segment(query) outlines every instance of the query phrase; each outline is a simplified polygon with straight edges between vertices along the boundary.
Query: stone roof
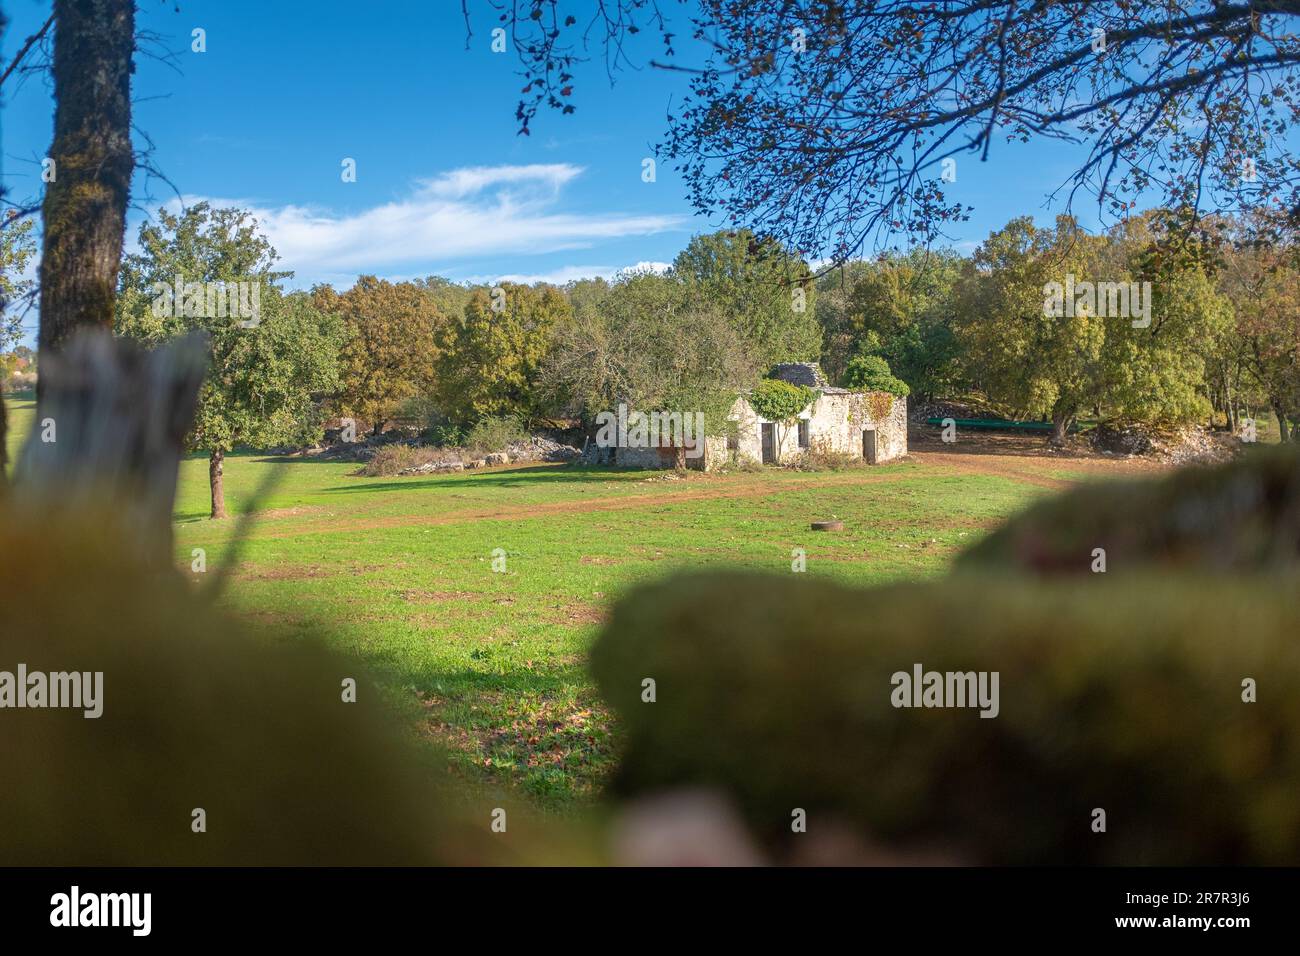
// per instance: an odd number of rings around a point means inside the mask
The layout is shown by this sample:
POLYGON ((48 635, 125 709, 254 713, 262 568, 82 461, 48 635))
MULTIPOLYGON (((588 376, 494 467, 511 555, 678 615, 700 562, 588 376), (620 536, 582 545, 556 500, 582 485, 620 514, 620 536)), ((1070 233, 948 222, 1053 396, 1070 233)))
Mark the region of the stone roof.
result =
POLYGON ((783 363, 776 365, 771 371, 768 377, 785 381, 791 384, 825 390, 829 387, 829 383, 821 369, 819 363, 813 362, 806 363, 783 363))

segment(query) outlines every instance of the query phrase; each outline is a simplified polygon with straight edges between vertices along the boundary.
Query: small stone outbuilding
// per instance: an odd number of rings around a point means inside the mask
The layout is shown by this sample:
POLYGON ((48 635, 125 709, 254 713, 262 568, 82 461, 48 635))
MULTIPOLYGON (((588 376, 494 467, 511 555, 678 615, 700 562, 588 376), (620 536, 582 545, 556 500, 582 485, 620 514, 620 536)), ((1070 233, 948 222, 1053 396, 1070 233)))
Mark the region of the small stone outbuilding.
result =
MULTIPOLYGON (((744 396, 738 397, 728 417, 736 423, 736 437, 709 436, 704 439, 702 453, 685 461, 688 469, 713 470, 727 463, 730 457, 762 463, 789 463, 807 450, 843 454, 877 464, 907 455, 906 400, 884 392, 861 392, 829 385, 817 363, 789 363, 776 366, 769 377, 816 389, 817 397, 790 423, 771 422, 758 415, 744 396)), ((675 447, 599 447, 590 443, 583 456, 588 463, 635 468, 674 468, 679 461, 675 447)))
POLYGON ((861 392, 829 385, 817 363, 789 363, 775 366, 770 377, 818 390, 818 397, 800 413, 794 423, 770 422, 757 414, 744 397, 737 399, 729 417, 738 423, 734 450, 738 457, 765 463, 789 462, 807 450, 844 454, 875 464, 899 458, 907 454, 907 429, 906 400, 884 392, 861 392))

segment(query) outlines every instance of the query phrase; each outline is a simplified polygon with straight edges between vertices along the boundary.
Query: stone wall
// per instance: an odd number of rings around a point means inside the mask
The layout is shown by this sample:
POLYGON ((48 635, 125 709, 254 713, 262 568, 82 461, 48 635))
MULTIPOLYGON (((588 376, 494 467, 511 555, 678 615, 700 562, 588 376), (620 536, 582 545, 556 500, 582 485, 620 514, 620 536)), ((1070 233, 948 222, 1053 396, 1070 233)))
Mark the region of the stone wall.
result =
MULTIPOLYGON (((869 428, 876 431, 878 464, 907 455, 906 400, 880 392, 864 393, 828 387, 798 418, 809 422, 809 444, 861 459, 863 451, 862 431, 869 428), (878 418, 875 409, 882 404, 889 410, 878 418)), ((597 448, 590 444, 585 458, 589 463, 631 468, 664 469, 675 467, 675 454, 672 448, 597 448)), ((729 417, 737 422, 736 458, 742 460, 761 461, 761 425, 765 422, 743 397, 734 403, 729 417)), ((715 470, 726 463, 730 454, 725 436, 710 436, 705 439, 704 455, 687 459, 687 467, 696 470, 715 470)), ((774 438, 778 445, 778 462, 792 463, 803 452, 798 443, 798 423, 775 425, 774 438)))
MULTIPOLYGON (((877 434, 877 462, 883 462, 901 457, 907 454, 906 400, 881 393, 865 393, 829 388, 798 416, 809 422, 809 444, 819 445, 827 451, 838 452, 861 458, 863 451, 862 431, 871 427, 877 434), (873 408, 887 402, 888 412, 878 419, 873 408)), ((730 415, 738 424, 737 457, 761 461, 761 425, 765 420, 758 416, 744 398, 737 400, 730 415)), ((778 461, 785 463, 794 460, 802 451, 798 446, 798 426, 792 422, 789 426, 779 425, 774 429, 774 438, 778 444, 778 461)))
MULTIPOLYGON (((677 465, 676 449, 671 447, 612 447, 602 448, 590 443, 583 459, 589 463, 623 468, 660 469, 673 469, 677 465)), ((725 464, 728 455, 726 438, 721 436, 705 437, 703 453, 695 457, 686 457, 686 468, 693 470, 713 470, 725 464)))
MULTIPOLYGON (((738 459, 747 459, 757 462, 762 461, 761 425, 768 420, 760 417, 744 398, 739 398, 733 406, 729 417, 737 421, 737 441, 736 454, 738 459)), ((777 444, 779 461, 790 461, 799 454, 797 424, 776 424, 774 431, 774 440, 777 444)), ((809 418, 809 408, 800 413, 801 418, 809 418)))

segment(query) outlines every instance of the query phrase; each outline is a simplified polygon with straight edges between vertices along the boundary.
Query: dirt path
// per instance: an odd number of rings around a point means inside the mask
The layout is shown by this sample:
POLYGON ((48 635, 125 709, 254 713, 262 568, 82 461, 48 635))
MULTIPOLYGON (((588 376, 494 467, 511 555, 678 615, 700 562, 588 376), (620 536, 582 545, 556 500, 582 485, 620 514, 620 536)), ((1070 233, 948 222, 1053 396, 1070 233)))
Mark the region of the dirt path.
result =
POLYGON ((1050 489, 1061 490, 1074 486, 1078 482, 1049 474, 1058 471, 1075 471, 1095 473, 1098 477, 1150 473, 1155 469, 1147 463, 1137 464, 1127 461, 1100 460, 1088 458, 1020 456, 1007 454, 987 455, 930 451, 919 451, 912 454, 913 459, 928 466, 954 473, 988 475, 1003 477, 1050 489))
POLYGON ((1055 451, 1047 447, 1041 437, 990 433, 967 435, 959 443, 945 444, 933 435, 915 432, 909 436, 910 457, 917 462, 943 470, 965 474, 993 475, 1020 481, 1040 487, 1059 490, 1071 487, 1078 483, 1050 473, 1065 471, 1090 473, 1100 477, 1154 474, 1167 469, 1169 465, 1152 459, 1111 457, 1082 449, 1055 451))
MULTIPOLYGON (((376 515, 331 513, 323 509, 282 509, 259 516, 266 519, 307 518, 278 527, 264 524, 256 536, 262 540, 315 534, 410 526, 432 527, 471 522, 527 519, 554 515, 629 510, 706 500, 759 498, 806 486, 794 478, 773 480, 765 475, 695 476, 670 491, 661 491, 662 481, 647 481, 645 492, 527 504, 503 504, 468 508, 429 515, 376 515)), ((1051 473, 1063 471, 1095 473, 1099 476, 1150 473, 1165 466, 1140 459, 1117 459, 1088 454, 1050 452, 1040 444, 1013 437, 1009 440, 998 438, 971 440, 957 447, 923 439, 915 441, 908 460, 941 474, 991 475, 1051 490, 1064 490, 1077 483, 1051 473)), ((900 472, 885 466, 878 470, 857 469, 814 476, 819 487, 868 485, 896 480, 900 472)))
MULTIPOLYGON (((626 510, 704 500, 755 498, 770 495, 799 485, 793 481, 748 480, 732 477, 696 477, 684 488, 668 493, 651 491, 615 496, 548 502, 463 509, 431 515, 366 516, 362 515, 324 516, 318 520, 296 524, 283 530, 265 527, 257 532, 258 539, 294 537, 306 534, 410 526, 438 526, 476 521, 525 519, 542 516, 626 510)), ((883 469, 878 473, 855 471, 818 476, 820 486, 872 484, 894 480, 895 473, 883 469)))

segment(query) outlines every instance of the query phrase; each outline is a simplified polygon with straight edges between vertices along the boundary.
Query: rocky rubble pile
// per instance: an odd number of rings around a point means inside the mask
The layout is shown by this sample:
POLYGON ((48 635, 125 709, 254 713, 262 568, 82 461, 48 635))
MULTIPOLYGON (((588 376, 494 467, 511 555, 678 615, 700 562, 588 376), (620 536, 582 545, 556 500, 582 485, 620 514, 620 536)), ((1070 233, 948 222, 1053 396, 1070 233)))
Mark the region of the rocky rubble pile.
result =
POLYGON ((1129 456, 1134 455, 1150 455, 1174 464, 1213 463, 1228 460, 1241 451, 1242 443, 1239 438, 1224 432, 1211 431, 1203 426, 1188 426, 1166 431, 1154 430, 1140 424, 1102 423, 1089 434, 1089 442, 1094 449, 1103 453, 1129 456))
POLYGON ((523 441, 511 442, 504 450, 487 453, 456 447, 440 447, 425 445, 419 429, 397 427, 377 435, 369 435, 350 442, 343 440, 342 429, 327 429, 320 444, 305 448, 277 448, 268 450, 270 454, 288 457, 309 457, 332 461, 344 461, 369 465, 382 450, 395 446, 410 450, 411 457, 422 459, 395 472, 385 469, 383 473, 405 475, 434 473, 503 465, 513 462, 560 462, 574 460, 582 455, 579 449, 542 435, 534 435, 523 441))
POLYGON ((1003 417, 986 408, 974 405, 949 401, 936 400, 928 402, 919 402, 909 403, 908 418, 914 422, 924 423, 931 418, 971 419, 976 418, 1000 418, 1003 417))
POLYGON ((571 461, 581 456, 581 450, 571 445, 564 444, 540 435, 535 435, 523 442, 511 442, 506 449, 512 461, 571 461))
POLYGON ((1150 432, 1143 427, 1135 424, 1102 423, 1089 433, 1089 442, 1095 450, 1109 454, 1132 455, 1143 454, 1150 450, 1152 444, 1150 432))
POLYGON ((1212 431, 1200 426, 1184 427, 1167 435, 1152 436, 1151 444, 1154 455, 1176 464, 1201 463, 1206 464, 1227 461, 1243 451, 1243 444, 1240 438, 1225 432, 1212 431))

